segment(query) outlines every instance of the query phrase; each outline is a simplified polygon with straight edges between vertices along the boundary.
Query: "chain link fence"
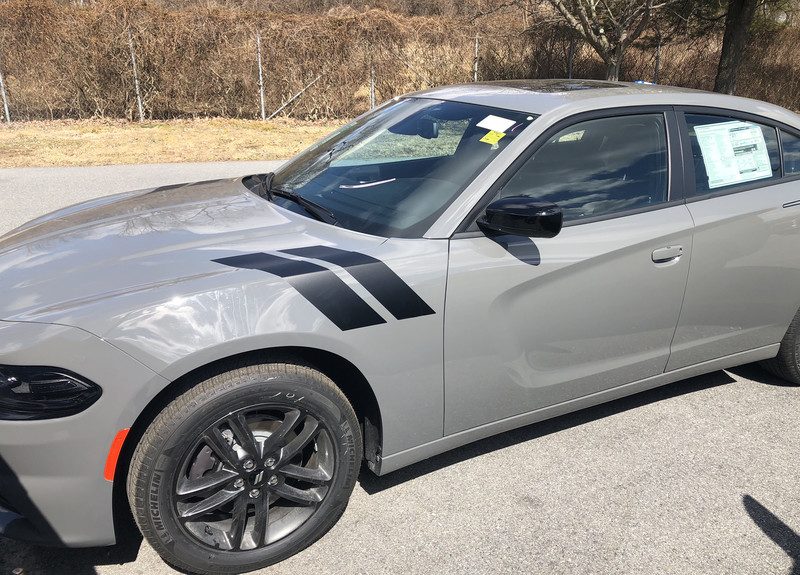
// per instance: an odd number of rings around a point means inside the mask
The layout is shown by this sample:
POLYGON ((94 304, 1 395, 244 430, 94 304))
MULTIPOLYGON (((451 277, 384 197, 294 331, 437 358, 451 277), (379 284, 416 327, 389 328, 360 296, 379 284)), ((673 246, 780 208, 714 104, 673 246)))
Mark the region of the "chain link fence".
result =
MULTIPOLYGON (((603 77, 604 67, 595 54, 566 27, 546 23, 533 28, 508 10, 474 21, 449 17, 407 17, 380 10, 343 10, 320 14, 274 14, 194 8, 170 10, 131 0, 95 0, 85 3, 57 4, 50 0, 7 0, 0 3, 0 84, 6 121, 72 118, 126 118, 131 120, 210 117, 262 119, 279 114, 305 119, 355 117, 376 103, 400 94, 436 85, 515 78, 603 77)), ((629 50, 622 70, 625 80, 652 80, 656 74, 663 83, 710 89, 719 52, 718 38, 703 38, 656 45, 647 39, 629 50)), ((796 108, 798 74, 779 62, 797 62, 798 30, 792 29, 760 40, 771 60, 761 57, 761 50, 752 50, 742 69, 741 92, 796 108), (768 80, 771 69, 779 70, 784 84, 780 91, 768 80)))

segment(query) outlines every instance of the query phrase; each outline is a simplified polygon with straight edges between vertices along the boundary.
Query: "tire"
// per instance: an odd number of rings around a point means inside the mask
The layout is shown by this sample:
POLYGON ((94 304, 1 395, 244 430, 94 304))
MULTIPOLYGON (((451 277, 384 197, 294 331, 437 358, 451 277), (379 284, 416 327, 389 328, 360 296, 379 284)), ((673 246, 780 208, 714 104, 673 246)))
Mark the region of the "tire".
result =
POLYGON ((157 416, 144 433, 134 453, 127 482, 128 498, 136 521, 145 538, 167 562, 180 569, 197 573, 240 573, 262 568, 287 558, 313 543, 332 527, 344 511, 358 475, 362 454, 361 432, 354 411, 341 391, 323 374, 307 366, 291 364, 265 364, 244 367, 207 379, 178 397, 157 416))
POLYGON ((790 324, 788 329, 784 337, 781 342, 777 356, 772 359, 761 362, 762 367, 774 375, 789 382, 800 385, 800 312, 799 310, 790 324))

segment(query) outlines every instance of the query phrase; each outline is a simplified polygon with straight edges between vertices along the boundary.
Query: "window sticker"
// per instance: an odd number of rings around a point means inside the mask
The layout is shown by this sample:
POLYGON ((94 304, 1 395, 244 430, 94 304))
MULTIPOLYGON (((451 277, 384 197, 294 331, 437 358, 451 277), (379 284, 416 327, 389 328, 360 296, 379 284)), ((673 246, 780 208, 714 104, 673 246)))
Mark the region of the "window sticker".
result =
POLYGON ((490 131, 482 138, 481 138, 480 142, 488 143, 489 144, 496 145, 506 134, 502 132, 494 131, 490 131))
POLYGON ((759 126, 740 121, 731 121, 717 124, 696 126, 695 133, 702 152, 708 179, 709 190, 733 184, 772 177, 771 164, 764 136, 759 126))
POLYGON ((509 128, 515 124, 515 121, 493 115, 489 115, 476 125, 477 127, 500 133, 505 133, 509 128))

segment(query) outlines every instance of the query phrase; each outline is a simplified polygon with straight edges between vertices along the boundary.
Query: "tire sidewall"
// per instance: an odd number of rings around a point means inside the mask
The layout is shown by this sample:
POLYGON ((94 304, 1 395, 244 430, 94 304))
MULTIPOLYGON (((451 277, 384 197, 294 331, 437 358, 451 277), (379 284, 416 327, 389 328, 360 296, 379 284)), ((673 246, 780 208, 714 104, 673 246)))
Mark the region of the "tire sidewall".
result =
POLYGON ((318 380, 295 373, 247 375, 228 381, 223 387, 208 386, 201 398, 187 403, 176 415, 167 417, 164 412, 153 422, 152 427, 165 426, 159 441, 151 443, 149 450, 155 463, 150 469, 145 470, 143 479, 146 522, 161 552, 175 562, 200 571, 212 568, 216 572, 241 572, 266 566, 291 556, 314 542, 334 524, 346 506, 358 475, 360 445, 356 441, 357 424, 346 401, 329 393, 318 380), (305 413, 310 413, 328 430, 334 446, 335 457, 333 478, 326 496, 311 516, 293 532, 265 547, 248 551, 216 551, 194 539, 175 518, 172 505, 180 467, 187 451, 195 445, 198 437, 214 422, 239 409, 261 404, 298 408, 305 413))

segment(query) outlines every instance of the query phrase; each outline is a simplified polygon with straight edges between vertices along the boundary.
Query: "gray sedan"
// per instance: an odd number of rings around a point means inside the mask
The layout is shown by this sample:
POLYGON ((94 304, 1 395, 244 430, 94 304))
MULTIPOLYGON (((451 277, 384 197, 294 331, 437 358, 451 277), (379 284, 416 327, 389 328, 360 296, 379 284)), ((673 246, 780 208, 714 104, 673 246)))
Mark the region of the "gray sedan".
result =
POLYGON ((379 476, 477 439, 702 373, 758 361, 785 380, 800 384, 800 117, 762 102, 672 88, 586 81, 517 81, 440 88, 397 98, 349 124, 272 173, 127 193, 74 206, 26 224, 0 240, 0 534, 36 542, 80 546, 114 544, 116 519, 129 505, 143 534, 167 562, 199 573, 233 573, 257 569, 293 555, 323 535, 343 512, 362 463, 379 476))

